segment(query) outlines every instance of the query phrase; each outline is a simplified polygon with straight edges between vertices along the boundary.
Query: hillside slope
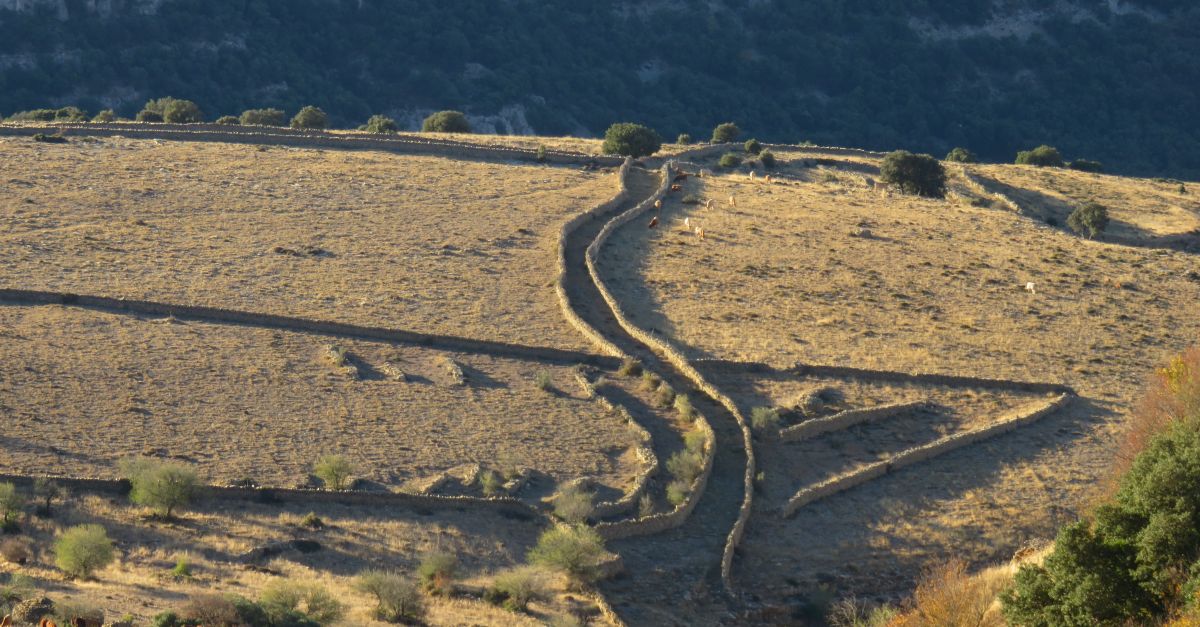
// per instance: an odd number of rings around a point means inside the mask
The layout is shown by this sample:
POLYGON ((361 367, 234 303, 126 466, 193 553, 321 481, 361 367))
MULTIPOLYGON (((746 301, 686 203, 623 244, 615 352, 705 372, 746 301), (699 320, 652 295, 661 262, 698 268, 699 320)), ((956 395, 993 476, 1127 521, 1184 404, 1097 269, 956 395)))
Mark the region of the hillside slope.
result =
POLYGON ((93 111, 108 106, 130 115, 148 98, 169 95, 196 100, 211 117, 257 106, 278 106, 293 111, 308 103, 324 107, 340 125, 357 125, 372 113, 389 112, 411 129, 428 110, 454 107, 468 110, 481 130, 511 133, 598 134, 613 120, 636 118, 670 137, 684 131, 702 138, 715 123, 734 118, 759 139, 885 148, 903 147, 942 154, 955 145, 967 145, 987 159, 1009 161, 1016 150, 1049 141, 1073 157, 1099 158, 1115 171, 1200 178, 1195 117, 1200 94, 1186 86, 1200 83, 1200 8, 1181 0, 1034 3, 1028 0, 926 0, 900 6, 881 0, 730 1, 543 3, 532 0, 430 2, 365 0, 7 0, 0 3, 0 113, 48 105, 79 104, 93 111))

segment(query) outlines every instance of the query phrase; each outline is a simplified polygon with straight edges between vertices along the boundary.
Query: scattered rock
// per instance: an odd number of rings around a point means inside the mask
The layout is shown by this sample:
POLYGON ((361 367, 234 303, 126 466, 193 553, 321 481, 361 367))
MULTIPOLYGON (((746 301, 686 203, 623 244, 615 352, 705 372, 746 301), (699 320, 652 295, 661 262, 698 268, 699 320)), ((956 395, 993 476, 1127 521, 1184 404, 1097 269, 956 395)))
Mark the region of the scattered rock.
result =
POLYGON ((250 550, 240 555, 238 559, 243 562, 252 564, 269 560, 289 550, 294 550, 306 554, 318 551, 323 548, 319 542, 312 540, 295 539, 289 541, 273 542, 250 550))
POLYGON ((41 597, 23 601, 13 606, 11 614, 14 623, 37 624, 42 617, 52 615, 54 611, 54 603, 47 597, 41 597))

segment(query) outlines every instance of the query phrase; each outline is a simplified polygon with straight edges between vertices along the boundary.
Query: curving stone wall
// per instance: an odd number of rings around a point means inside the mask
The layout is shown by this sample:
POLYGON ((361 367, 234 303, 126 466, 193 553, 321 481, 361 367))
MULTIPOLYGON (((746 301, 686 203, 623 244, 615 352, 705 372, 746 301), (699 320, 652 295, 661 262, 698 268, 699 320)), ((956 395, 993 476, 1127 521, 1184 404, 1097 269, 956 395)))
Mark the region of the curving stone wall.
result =
POLYGON ((956 449, 988 439, 1034 422, 1066 405, 1076 396, 1072 393, 1065 393, 1032 410, 981 428, 945 437, 931 443, 902 451, 889 459, 873 463, 851 472, 840 475, 799 491, 783 507, 780 514, 784 517, 790 517, 801 507, 821 499, 844 491, 885 475, 892 471, 919 463, 956 449))
POLYGON ((880 420, 905 412, 926 407, 930 404, 926 401, 917 401, 884 405, 870 408, 846 410, 830 416, 806 421, 779 431, 779 439, 784 442, 793 442, 805 440, 828 432, 842 430, 852 426, 866 422, 880 420))

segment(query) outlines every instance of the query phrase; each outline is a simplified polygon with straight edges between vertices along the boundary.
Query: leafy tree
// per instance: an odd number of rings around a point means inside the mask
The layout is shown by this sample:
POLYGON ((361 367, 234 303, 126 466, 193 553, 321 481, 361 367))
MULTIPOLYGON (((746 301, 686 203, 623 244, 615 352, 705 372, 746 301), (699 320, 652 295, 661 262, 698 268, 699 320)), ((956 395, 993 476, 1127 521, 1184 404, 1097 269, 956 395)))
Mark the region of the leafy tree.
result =
POLYGON ((54 551, 58 568, 71 577, 86 579, 112 562, 114 558, 114 546, 103 527, 92 524, 74 526, 65 531, 55 542, 54 551))
POLYGON ((773 168, 776 166, 777 162, 775 155, 769 150, 764 150, 758 154, 758 158, 765 168, 773 168))
POLYGON ((249 109, 242 112, 239 119, 241 124, 248 125, 275 126, 281 127, 287 125, 287 120, 286 113, 282 110, 275 108, 265 108, 263 109, 249 109))
POLYGON ((740 134, 741 130, 735 123, 728 122, 720 124, 714 128, 712 139, 712 143, 725 143, 734 142, 740 134))
POLYGON ((976 163, 978 160, 975 154, 966 148, 956 147, 947 154, 945 161, 963 163, 976 163))
POLYGON ((946 175, 945 170, 941 163, 929 155, 917 155, 901 149, 890 153, 884 158, 880 170, 881 177, 884 182, 898 186, 906 193, 930 197, 941 197, 945 195, 946 175))
POLYGON ((15 531, 18 529, 16 519, 24 505, 24 500, 13 484, 8 482, 0 483, 0 527, 6 532, 15 531))
POLYGON ((742 161, 740 155, 731 152, 725 154, 719 159, 718 164, 720 167, 730 169, 740 166, 742 161))
POLYGON ((354 469, 349 459, 341 455, 327 455, 320 458, 314 466, 314 474, 321 479, 327 488, 335 490, 344 490, 350 487, 350 482, 354 469))
POLYGON ((458 559, 454 554, 446 552, 435 552, 424 557, 418 569, 418 575, 422 584, 427 591, 436 594, 448 594, 458 571, 458 559))
POLYGON ((472 132, 469 122, 464 114, 460 111, 448 110, 437 112, 425 118, 422 124, 422 132, 457 133, 468 133, 472 132))
POLYGON ((677 138, 676 143, 680 145, 689 145, 693 143, 693 139, 691 135, 686 133, 681 133, 677 138))
POLYGON ((591 583, 598 577, 600 560, 605 550, 603 541, 597 533, 589 527, 579 526, 556 526, 546 531, 540 536, 537 545, 527 554, 530 563, 561 571, 579 583, 591 583))
POLYGON ((37 510, 40 516, 49 516, 52 514, 52 505, 54 500, 62 496, 62 490, 58 483, 51 479, 45 478, 38 478, 34 480, 33 491, 34 497, 40 501, 37 510))
POLYGON ((361 591, 375 597, 377 605, 374 611, 376 618, 388 622, 418 622, 424 617, 425 611, 424 602, 416 585, 399 573, 376 570, 369 570, 357 575, 355 586, 361 591))
POLYGON ((116 113, 111 109, 106 109, 99 112, 92 118, 91 122, 104 123, 116 121, 116 113))
POLYGON ((199 480, 194 470, 182 464, 170 462, 164 462, 143 458, 123 460, 121 464, 122 473, 132 486, 130 497, 134 503, 155 509, 157 514, 167 519, 172 518, 175 512, 192 501, 199 489, 199 480))
POLYGON ((288 579, 274 581, 265 588, 260 598, 260 604, 269 617, 273 625, 294 624, 297 618, 308 619, 300 623, 309 622, 319 625, 327 625, 337 622, 345 612, 345 607, 323 586, 315 582, 302 582, 288 579))
POLYGON ((399 127, 393 119, 383 115, 373 115, 368 121, 363 129, 368 132, 375 133, 395 133, 399 131, 399 127))
POLYGON ((183 124, 198 123, 203 121, 203 116, 197 104, 188 100, 173 100, 166 105, 162 114, 163 121, 168 123, 183 124))
POLYGON ((1023 165, 1032 165, 1042 167, 1064 167, 1064 161, 1060 153, 1056 148, 1047 145, 1043 145, 1029 151, 1022 151, 1018 152, 1015 163, 1023 165))
POLYGON ((144 109, 136 114, 135 120, 139 122, 163 122, 163 117, 161 113, 154 111, 144 109))
POLYGON ((636 158, 652 155, 660 149, 662 144, 662 139, 654 130, 642 125, 631 123, 615 123, 608 128, 605 134, 605 139, 601 150, 606 154, 614 154, 636 158))
POLYGON ((757 155, 762 152, 763 149, 761 144, 758 140, 754 139, 750 139, 745 142, 744 147, 745 152, 753 155, 757 155))
POLYGON ((291 127, 297 129, 325 129, 328 125, 328 117, 322 109, 310 105, 302 108, 291 120, 291 127))
POLYGON ((1068 217, 1067 224, 1075 232, 1086 235, 1091 238, 1095 237, 1106 229, 1109 223, 1109 217, 1106 207, 1094 201, 1089 201, 1077 207, 1068 217))

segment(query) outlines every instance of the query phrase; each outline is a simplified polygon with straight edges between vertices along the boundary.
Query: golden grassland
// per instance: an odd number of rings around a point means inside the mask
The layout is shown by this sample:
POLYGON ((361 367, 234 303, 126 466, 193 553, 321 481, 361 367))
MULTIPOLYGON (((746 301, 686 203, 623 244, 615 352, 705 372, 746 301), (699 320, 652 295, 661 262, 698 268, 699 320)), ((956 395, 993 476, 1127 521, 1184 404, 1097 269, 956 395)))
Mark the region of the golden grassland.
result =
MULTIPOLYGON (((0 564, 0 571, 20 572, 33 578, 35 586, 53 599, 103 610, 108 621, 130 613, 140 625, 159 612, 180 607, 188 597, 201 593, 236 594, 253 599, 273 580, 315 581, 326 587, 348 609, 340 624, 382 624, 372 617, 373 599, 354 588, 354 576, 366 569, 383 569, 414 575, 422 557, 437 550, 458 555, 461 583, 477 589, 488 586, 494 573, 521 563, 537 538, 537 527, 487 511, 444 509, 423 513, 383 506, 320 504, 309 507, 291 504, 201 503, 174 522, 154 521, 140 508, 97 496, 75 495, 56 507, 53 519, 23 519, 24 538, 34 549, 34 561, 18 569, 14 564, 0 564), (92 581, 67 580, 53 565, 54 557, 50 549, 55 533, 73 525, 95 523, 104 526, 119 548, 116 563, 98 572, 92 581), (247 559, 246 552, 290 539, 317 541, 321 548, 308 554, 292 549, 264 561, 247 559), (171 571, 181 557, 191 564, 191 577, 176 578, 171 571), (311 510, 327 526, 312 531, 300 523, 311 510)), ((566 581, 552 576, 551 599, 533 604, 529 615, 509 612, 476 599, 425 596, 429 625, 537 625, 547 618, 591 605, 584 600, 564 593, 566 581)))
MULTIPOLYGON (((209 482, 228 483, 248 478, 262 485, 288 487, 307 484, 313 462, 324 454, 344 454, 377 489, 395 489, 406 481, 437 474, 463 464, 532 469, 551 483, 586 476, 616 491, 623 491, 643 468, 632 456, 634 437, 618 416, 584 395, 570 368, 482 355, 457 354, 379 342, 345 340, 287 331, 137 317, 53 306, 0 306, 3 364, 0 390, 6 422, 0 441, 6 471, 113 477, 119 458, 140 455, 174 458, 193 464, 209 482), (362 378, 348 377, 326 357, 332 342, 345 349, 362 378), (442 361, 448 357, 462 366, 467 385, 455 385, 442 361), (382 372, 389 361, 403 369, 410 381, 397 382, 382 372), (534 383, 539 372, 549 375, 552 388, 544 392, 534 383)), ((632 381, 613 376, 610 383, 638 393, 632 381)))
POLYGON ((562 317, 553 287, 558 233, 563 221, 615 194, 615 178, 608 173, 535 165, 465 161, 374 152, 349 152, 112 138, 46 145, 23 138, 3 138, 0 143, 5 165, 0 193, 0 240, 7 261, 0 266, 0 284, 247 310, 520 343, 590 350, 589 344, 562 317))

